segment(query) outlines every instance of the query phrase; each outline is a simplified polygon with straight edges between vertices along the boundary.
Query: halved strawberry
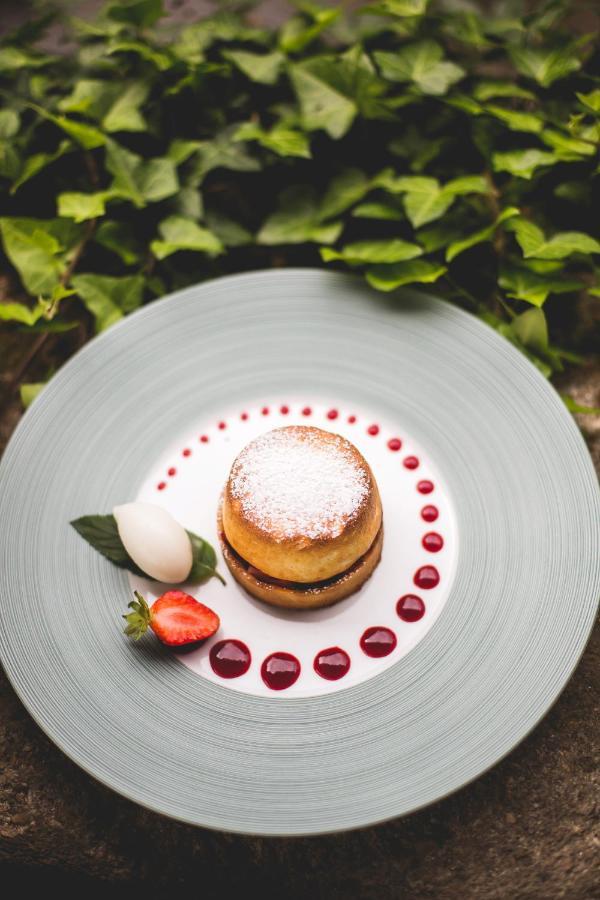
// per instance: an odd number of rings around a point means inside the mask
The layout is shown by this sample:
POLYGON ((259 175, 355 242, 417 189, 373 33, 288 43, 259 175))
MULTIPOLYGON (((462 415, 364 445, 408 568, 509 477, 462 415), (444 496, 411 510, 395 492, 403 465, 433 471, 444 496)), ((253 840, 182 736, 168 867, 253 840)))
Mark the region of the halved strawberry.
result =
POLYGON ((150 627, 165 646, 180 647, 201 641, 214 634, 220 626, 220 620, 216 613, 184 591, 172 590, 159 597, 150 608, 145 599, 135 590, 135 599, 127 605, 133 611, 122 616, 128 623, 124 630, 126 634, 138 640, 150 627))

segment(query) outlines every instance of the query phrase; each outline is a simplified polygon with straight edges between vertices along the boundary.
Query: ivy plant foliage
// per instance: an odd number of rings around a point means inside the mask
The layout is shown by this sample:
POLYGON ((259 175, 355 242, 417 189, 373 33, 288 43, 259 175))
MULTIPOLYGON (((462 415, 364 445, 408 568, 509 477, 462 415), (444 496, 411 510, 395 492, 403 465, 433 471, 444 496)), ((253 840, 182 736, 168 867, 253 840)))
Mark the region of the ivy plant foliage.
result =
MULTIPOLYGON (((220 12, 182 27, 173 25, 161 0, 111 0, 94 20, 64 19, 73 51, 55 56, 39 48, 52 14, 4 37, 0 46, 0 232, 5 271, 12 273, 13 295, 0 305, 0 318, 16 327, 54 330, 79 318, 102 330, 159 294, 230 271, 287 262, 348 268, 362 274, 373 288, 388 292, 405 285, 434 289, 480 315, 526 353, 547 376, 578 357, 555 342, 575 322, 580 304, 600 297, 600 242, 596 202, 600 132, 600 52, 592 34, 578 37, 564 22, 570 6, 555 0, 524 19, 493 17, 426 0, 377 0, 350 19, 340 10, 301 0, 294 15, 278 29, 256 28, 247 10, 220 12)), ((594 335, 579 327, 580 348, 589 352, 594 335)))

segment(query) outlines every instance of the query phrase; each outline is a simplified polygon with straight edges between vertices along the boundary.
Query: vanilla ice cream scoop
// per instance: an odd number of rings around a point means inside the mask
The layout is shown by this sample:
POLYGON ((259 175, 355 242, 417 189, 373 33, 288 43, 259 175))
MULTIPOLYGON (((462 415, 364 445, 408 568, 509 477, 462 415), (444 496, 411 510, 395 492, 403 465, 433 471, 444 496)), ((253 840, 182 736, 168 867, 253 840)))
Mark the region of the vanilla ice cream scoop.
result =
POLYGON ((153 504, 144 502, 132 502, 117 506, 113 510, 120 538, 129 556, 142 571, 155 580, 168 583, 177 583, 185 581, 191 570, 193 561, 193 553, 190 539, 184 528, 163 508, 153 504))

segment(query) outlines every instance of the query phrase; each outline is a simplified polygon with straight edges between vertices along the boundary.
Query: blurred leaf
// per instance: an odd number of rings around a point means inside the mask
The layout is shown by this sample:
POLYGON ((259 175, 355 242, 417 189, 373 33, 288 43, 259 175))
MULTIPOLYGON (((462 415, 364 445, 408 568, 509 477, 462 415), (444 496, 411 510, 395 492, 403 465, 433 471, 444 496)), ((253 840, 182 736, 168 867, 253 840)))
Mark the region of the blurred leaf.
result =
POLYGON ((384 77, 392 81, 404 82, 411 81, 425 94, 442 95, 446 93, 449 87, 464 77, 465 71, 454 63, 444 60, 443 48, 434 41, 426 40, 403 48, 397 52, 375 51, 374 57, 384 77))
POLYGON ((499 285, 505 290, 508 297, 525 301, 540 308, 551 293, 567 293, 578 290, 583 286, 581 282, 567 279, 563 280, 555 278, 551 275, 544 275, 525 268, 506 263, 501 268, 499 278, 499 285))
POLYGON ((600 88, 597 88, 586 94, 579 92, 575 93, 577 97, 586 108, 596 113, 600 113, 600 88))
POLYGON ((170 216, 159 224, 159 232, 162 240, 153 240, 150 247, 153 254, 161 260, 180 250, 197 251, 213 256, 223 251, 223 246, 216 236, 208 230, 197 225, 194 221, 178 216, 170 216))
POLYGON ((351 265, 387 263, 394 263, 409 260, 422 255, 423 251, 422 247, 412 243, 397 239, 387 240, 366 240, 345 245, 340 251, 330 248, 322 248, 321 253, 322 259, 326 262, 333 260, 343 260, 351 265))
POLYGON ((546 260, 560 260, 575 253, 592 254, 600 253, 600 243, 590 236, 580 232, 559 232, 547 241, 542 230, 533 223, 525 219, 519 218, 513 220, 508 227, 513 232, 523 252, 525 258, 533 257, 546 260))
POLYGON ((55 151, 47 153, 38 153, 33 155, 25 160, 21 168, 17 177, 11 187, 11 193, 15 193, 20 187, 45 168, 68 152, 74 150, 73 146, 69 140, 63 140, 56 149, 55 151))
POLYGON ((149 85, 141 81, 136 81, 122 87, 119 95, 104 117, 102 123, 103 128, 109 132, 128 131, 133 132, 147 130, 147 123, 140 109, 149 94, 149 85))
POLYGON ((103 330, 116 322, 125 314, 131 312, 141 304, 144 290, 144 278, 140 275, 117 277, 87 273, 74 275, 71 280, 72 285, 88 309, 95 317, 97 331, 103 330))
POLYGON ((580 61, 576 55, 576 46, 572 44, 562 48, 552 50, 545 48, 540 48, 521 46, 509 46, 508 50, 512 60, 519 72, 533 79, 545 88, 549 87, 554 81, 564 78, 581 67, 580 61))
POLYGON ((450 244, 447 249, 445 256, 446 262, 450 262, 466 250, 474 246, 487 241, 492 240, 499 225, 506 220, 515 216, 519 215, 519 209, 515 207, 509 207, 501 212, 492 224, 450 244))
POLYGON ((57 214, 62 217, 72 218, 76 222, 81 222, 103 216, 105 212, 105 203, 111 193, 107 192, 100 192, 89 194, 74 192, 66 192, 58 195, 57 200, 57 214))
POLYGON ((236 140, 236 134, 240 125, 233 125, 219 132, 212 140, 199 142, 195 152, 196 160, 194 171, 195 178, 200 181, 210 172, 215 169, 222 168, 244 172, 256 171, 260 169, 260 162, 250 154, 245 144, 236 140))
POLYGON ((302 132, 280 125, 274 126, 270 131, 266 131, 252 121, 240 126, 234 137, 234 141, 253 141, 283 157, 288 156, 310 158, 310 144, 307 136, 302 132))
POLYGON ((427 260, 416 259, 391 265, 375 266, 367 270, 366 275, 367 280, 372 287, 382 291, 390 291, 401 286, 413 283, 431 283, 437 281, 446 271, 446 267, 427 260))
POLYGON ((174 161, 165 157, 146 160, 136 154, 132 153, 112 140, 108 140, 106 151, 106 168, 114 177, 110 190, 114 194, 131 201, 140 209, 148 203, 159 201, 176 193, 179 185, 174 161))
POLYGON ((130 23, 141 28, 148 27, 154 25, 158 19, 165 15, 163 4, 163 0, 119 0, 119 2, 109 5, 106 10, 106 15, 110 18, 118 22, 130 23))
POLYGON ((543 127, 543 122, 538 115, 505 108, 492 104, 488 104, 485 108, 486 112, 505 123, 509 129, 519 132, 538 133, 542 131, 543 127))
POLYGON ((19 129, 20 120, 17 111, 7 108, 0 110, 0 139, 4 140, 12 137, 16 135, 19 129))
POLYGON ((132 265, 140 260, 142 253, 142 247, 136 239, 131 228, 127 224, 114 221, 104 220, 95 232, 95 241, 118 255, 126 265, 132 265))
POLYGON ((287 21, 282 27, 279 38, 279 44, 282 50, 287 53, 296 53, 302 50, 313 41, 339 17, 341 10, 336 8, 328 9, 321 8, 314 4, 304 4, 304 11, 312 20, 307 24, 304 18, 297 16, 287 21))
POLYGON ((567 394, 560 394, 568 410, 575 414, 583 414, 600 415, 600 407, 592 407, 580 404, 567 394))
POLYGON ((27 218, 0 218, 0 230, 6 255, 18 271, 27 290, 33 295, 50 293, 60 277, 64 267, 58 257, 62 248, 60 242, 48 230, 46 221, 27 218))
POLYGON ((494 153, 492 157, 494 171, 507 172, 515 176, 529 181, 539 167, 554 165, 560 161, 555 154, 535 148, 529 148, 511 151, 494 153))
POLYGON ((538 308, 533 308, 517 316, 513 319, 510 327, 514 335, 520 343, 534 352, 543 354, 548 351, 548 332, 546 319, 542 310, 538 308))
POLYGON ((331 244, 338 238, 342 227, 341 222, 324 223, 322 211, 317 199, 316 191, 311 186, 297 185, 284 190, 278 200, 278 210, 269 216, 258 233, 257 238, 258 243, 269 245, 312 242, 331 244))
POLYGON ((22 403, 25 408, 28 408, 46 385, 44 381, 40 383, 24 383, 20 385, 20 398, 22 403))
POLYGON ((239 50, 228 50, 223 52, 223 56, 232 63, 251 80, 264 84, 273 85, 277 82, 285 61, 284 55, 277 51, 265 54, 261 54, 239 50))

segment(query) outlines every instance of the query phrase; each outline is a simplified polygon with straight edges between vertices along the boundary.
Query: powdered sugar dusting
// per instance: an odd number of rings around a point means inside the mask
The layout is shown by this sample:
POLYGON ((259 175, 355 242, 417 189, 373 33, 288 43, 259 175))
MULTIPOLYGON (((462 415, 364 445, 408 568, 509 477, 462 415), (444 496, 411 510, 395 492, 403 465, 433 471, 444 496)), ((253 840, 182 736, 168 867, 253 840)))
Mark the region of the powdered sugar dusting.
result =
POLYGON ((237 457, 230 474, 230 491, 232 498, 239 501, 243 511, 259 528, 276 533, 281 539, 304 538, 311 540, 337 536, 355 515, 367 498, 370 485, 369 471, 353 446, 345 438, 317 428, 302 426, 291 426, 273 430, 252 441, 237 457))

